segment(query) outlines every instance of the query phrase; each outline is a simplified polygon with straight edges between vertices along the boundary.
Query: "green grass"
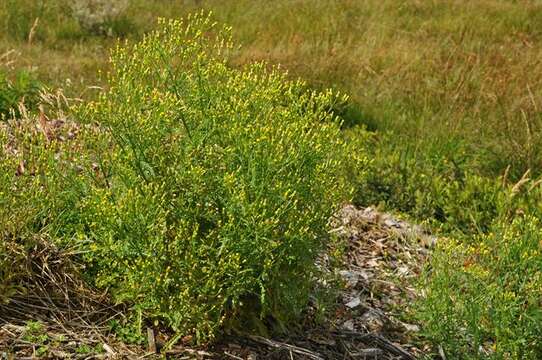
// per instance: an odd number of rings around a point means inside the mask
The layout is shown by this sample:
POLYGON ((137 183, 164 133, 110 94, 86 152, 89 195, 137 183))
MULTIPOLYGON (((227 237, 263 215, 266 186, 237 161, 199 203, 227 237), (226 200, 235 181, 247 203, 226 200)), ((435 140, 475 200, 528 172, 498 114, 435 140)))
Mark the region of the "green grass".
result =
POLYGON ((20 107, 21 105, 28 108, 35 108, 39 100, 39 94, 43 87, 41 83, 35 79, 34 75, 28 71, 22 70, 17 71, 13 74, 7 71, 0 69, 0 119, 5 119, 11 117, 21 117, 20 107))
MULTIPOLYGON (((343 135, 357 145, 359 154, 372 159, 363 175, 351 179, 356 188, 353 200, 362 205, 378 204, 429 224, 443 238, 427 268, 422 284, 424 295, 414 310, 425 326, 425 338, 440 346, 452 358, 536 359, 542 356, 537 340, 541 335, 539 282, 542 266, 540 243, 541 224, 533 218, 542 216, 542 196, 537 178, 542 175, 542 30, 542 4, 536 0, 422 1, 366 0, 272 1, 166 0, 133 0, 123 14, 106 22, 107 32, 84 28, 69 12, 68 1, 7 1, 0 3, 0 54, 15 48, 17 53, 0 58, 4 68, 24 69, 52 87, 62 87, 69 96, 81 97, 86 101, 99 98, 102 90, 88 87, 94 84, 107 90, 111 85, 101 73, 110 72, 109 49, 126 40, 133 42, 155 27, 155 17, 180 17, 201 8, 214 11, 214 19, 232 26, 232 37, 241 47, 228 50, 228 65, 238 69, 260 59, 289 71, 289 78, 302 77, 315 89, 333 87, 350 95, 349 102, 327 104, 344 120, 343 135)), ((20 196, 0 198, 0 215, 27 224, 69 198, 26 203, 23 189, 20 196)), ((10 243, 0 248, 0 263, 8 264, 10 243)), ((24 225, 19 236, 30 236, 36 227, 24 225)), ((36 163, 50 159, 31 152, 36 163)), ((3 165, 10 170, 16 162, 3 165)), ((5 233, 16 231, 8 227, 5 233)))

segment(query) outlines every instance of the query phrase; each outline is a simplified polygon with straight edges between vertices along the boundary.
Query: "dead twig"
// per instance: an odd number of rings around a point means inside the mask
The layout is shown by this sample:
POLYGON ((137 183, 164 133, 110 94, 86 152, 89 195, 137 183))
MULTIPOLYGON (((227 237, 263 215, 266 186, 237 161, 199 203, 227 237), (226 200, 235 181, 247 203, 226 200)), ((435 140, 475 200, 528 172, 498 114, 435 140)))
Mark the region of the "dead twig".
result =
POLYGON ((313 351, 293 345, 288 344, 283 342, 273 340, 261 337, 262 336, 249 336, 250 339, 255 342, 266 345, 270 347, 280 349, 284 349, 300 355, 302 355, 315 360, 324 360, 325 358, 321 355, 313 351))

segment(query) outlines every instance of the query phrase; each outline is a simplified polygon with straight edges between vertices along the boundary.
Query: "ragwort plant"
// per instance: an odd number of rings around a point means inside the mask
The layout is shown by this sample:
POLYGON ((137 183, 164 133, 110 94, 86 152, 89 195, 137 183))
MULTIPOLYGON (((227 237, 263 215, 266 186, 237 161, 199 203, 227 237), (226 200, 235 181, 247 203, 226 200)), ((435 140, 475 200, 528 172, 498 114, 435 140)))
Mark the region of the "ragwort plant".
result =
POLYGON ((342 139, 338 122, 330 113, 330 104, 336 97, 331 92, 319 93, 307 91, 303 82, 289 82, 279 70, 268 71, 263 63, 252 64, 240 70, 226 67, 227 54, 232 48, 228 29, 218 30, 208 16, 201 14, 184 21, 160 21, 160 28, 134 46, 118 48, 113 52, 109 88, 97 101, 81 109, 81 116, 107 130, 107 136, 95 140, 92 146, 96 154, 93 184, 80 204, 82 219, 78 239, 90 252, 85 256, 96 285, 110 290, 116 300, 133 305, 134 311, 147 319, 160 321, 181 334, 194 334, 199 342, 210 340, 222 329, 261 329, 262 325, 287 326, 298 317, 307 303, 315 274, 314 258, 324 249, 327 221, 341 202, 349 199, 351 191, 343 176, 346 162, 357 166, 365 161, 361 156, 348 155, 348 146, 342 139))

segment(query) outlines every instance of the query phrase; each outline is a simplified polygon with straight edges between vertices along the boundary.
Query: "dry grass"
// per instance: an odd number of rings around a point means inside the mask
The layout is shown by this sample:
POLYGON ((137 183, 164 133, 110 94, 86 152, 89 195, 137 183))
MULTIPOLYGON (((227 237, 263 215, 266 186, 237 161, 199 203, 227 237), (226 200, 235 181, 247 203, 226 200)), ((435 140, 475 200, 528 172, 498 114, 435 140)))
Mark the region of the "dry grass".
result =
MULTIPOLYGON (((218 16, 233 23, 236 33, 246 45, 235 61, 240 64, 254 59, 270 59, 319 86, 335 86, 349 93, 360 108, 362 121, 373 127, 390 130, 431 143, 453 138, 464 140, 483 156, 480 160, 485 170, 502 171, 510 162, 517 176, 527 169, 540 167, 542 142, 540 136, 542 121, 541 113, 542 47, 540 33, 536 26, 541 20, 541 6, 531 2, 479 1, 408 1, 400 5, 395 1, 356 1, 280 2, 256 8, 252 1, 245 1, 227 16, 221 15, 224 9, 216 10, 218 16)), ((216 1, 209 8, 220 7, 216 1)))

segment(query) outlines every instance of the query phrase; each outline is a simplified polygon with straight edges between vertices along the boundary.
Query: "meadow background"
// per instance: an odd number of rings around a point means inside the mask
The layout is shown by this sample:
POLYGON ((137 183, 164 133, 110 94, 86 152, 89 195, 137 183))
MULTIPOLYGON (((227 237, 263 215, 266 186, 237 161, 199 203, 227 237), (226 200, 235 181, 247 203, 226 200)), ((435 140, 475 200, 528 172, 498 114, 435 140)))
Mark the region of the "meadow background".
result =
POLYGON ((279 1, 260 3, 253 1, 130 1, 126 12, 106 26, 113 36, 90 35, 70 14, 69 1, 5 0, 2 6, 2 35, 0 45, 4 51, 15 49, 20 53, 13 64, 18 67, 30 67, 47 83, 81 96, 88 85, 99 85, 98 70, 107 71, 108 49, 120 38, 137 38, 154 27, 157 17, 180 17, 201 8, 213 11, 216 19, 233 27, 235 40, 241 47, 231 61, 236 65, 263 59, 282 66, 294 77, 302 77, 316 87, 334 87, 349 94, 352 100, 347 116, 350 123, 363 123, 371 130, 393 131, 398 142, 409 145, 415 154, 433 148, 446 156, 463 146, 472 158, 474 169, 489 175, 501 175, 509 164, 516 179, 529 169, 540 169, 541 86, 540 5, 535 1, 336 1, 279 1), (28 45, 28 38, 35 20, 39 19, 28 45))
POLYGON ((227 64, 235 69, 262 59, 287 71, 290 79, 302 78, 314 89, 332 88, 350 97, 333 105, 333 112, 343 119, 343 136, 356 142, 359 152, 371 160, 364 175, 350 179, 355 188, 354 202, 360 205, 376 205, 426 224, 445 239, 437 249, 421 285, 427 296, 414 311, 426 325, 427 337, 457 356, 509 358, 535 358, 542 353, 542 317, 540 291, 542 266, 539 217, 542 212, 542 204, 539 178, 542 173, 542 10, 540 1, 461 1, 330 0, 222 1, 131 0, 122 12, 93 28, 74 16, 69 1, 4 0, 0 6, 0 49, 1 77, 6 85, 1 110, 10 108, 24 97, 30 108, 38 102, 36 92, 40 87, 62 88, 67 97, 89 101, 97 98, 101 90, 109 85, 103 75, 110 71, 109 50, 120 43, 137 40, 156 26, 156 17, 177 18, 202 9, 213 12, 213 20, 230 25, 236 47, 232 49, 227 64), (480 356, 480 345, 488 350, 480 356))

